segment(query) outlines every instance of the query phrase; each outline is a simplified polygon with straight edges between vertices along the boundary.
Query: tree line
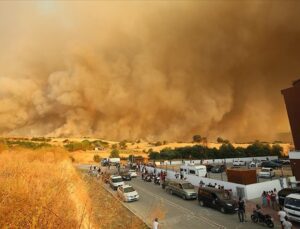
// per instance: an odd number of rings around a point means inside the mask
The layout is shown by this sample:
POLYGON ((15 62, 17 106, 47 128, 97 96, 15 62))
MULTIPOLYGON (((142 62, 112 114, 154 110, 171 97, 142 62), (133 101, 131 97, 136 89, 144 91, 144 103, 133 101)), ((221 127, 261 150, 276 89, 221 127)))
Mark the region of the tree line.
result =
POLYGON ((246 157, 269 156, 281 156, 283 152, 283 148, 278 144, 271 145, 257 141, 245 148, 241 147, 235 147, 230 143, 223 143, 219 149, 215 148, 210 148, 206 146, 200 145, 191 146, 176 148, 175 149, 167 148, 162 149, 160 152, 150 151, 149 154, 149 159, 154 160, 162 160, 185 159, 214 159, 221 158, 219 159, 228 158, 241 158, 246 157))

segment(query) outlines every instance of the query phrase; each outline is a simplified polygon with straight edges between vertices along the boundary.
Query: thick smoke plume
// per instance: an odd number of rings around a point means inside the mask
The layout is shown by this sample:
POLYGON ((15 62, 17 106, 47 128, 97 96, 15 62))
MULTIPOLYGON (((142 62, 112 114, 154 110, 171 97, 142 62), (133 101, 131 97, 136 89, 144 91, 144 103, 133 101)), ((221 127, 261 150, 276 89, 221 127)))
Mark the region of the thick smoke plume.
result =
POLYGON ((0 2, 0 134, 5 135, 91 136, 115 139, 135 139, 139 138, 152 139, 185 140, 198 133, 211 139, 221 136, 237 141, 253 139, 274 139, 277 133, 289 131, 285 108, 280 90, 289 86, 292 80, 296 79, 300 71, 300 5, 298 1, 218 1, 164 2, 160 1, 98 2, 54 2, 0 2))

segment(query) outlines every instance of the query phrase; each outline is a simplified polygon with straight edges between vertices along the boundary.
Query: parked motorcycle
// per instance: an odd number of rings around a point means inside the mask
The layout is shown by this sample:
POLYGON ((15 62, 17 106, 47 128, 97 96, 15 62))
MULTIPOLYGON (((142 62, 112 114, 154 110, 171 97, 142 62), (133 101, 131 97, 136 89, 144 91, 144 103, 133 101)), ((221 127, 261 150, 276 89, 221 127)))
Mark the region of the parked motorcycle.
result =
POLYGON ((151 175, 147 175, 145 176, 144 177, 144 181, 148 182, 152 182, 152 176, 151 175))
POLYGON ((270 228, 274 228, 274 224, 273 219, 270 215, 267 214, 265 215, 261 213, 255 209, 254 208, 253 213, 251 216, 251 220, 255 223, 261 223, 265 224, 270 228))
POLYGON ((154 177, 154 184, 160 185, 160 177, 154 177))

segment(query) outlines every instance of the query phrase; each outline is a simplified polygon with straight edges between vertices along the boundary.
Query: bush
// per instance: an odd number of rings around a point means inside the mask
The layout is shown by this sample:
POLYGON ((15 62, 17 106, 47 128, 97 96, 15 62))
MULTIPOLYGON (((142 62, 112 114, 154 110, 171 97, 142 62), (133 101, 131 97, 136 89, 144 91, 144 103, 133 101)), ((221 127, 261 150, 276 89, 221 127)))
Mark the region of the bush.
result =
POLYGON ((119 151, 117 149, 113 149, 110 154, 110 158, 119 158, 120 156, 119 155, 119 151))
POLYGON ((120 142, 119 145, 120 149, 126 149, 127 147, 126 143, 128 142, 125 140, 124 140, 120 142))
POLYGON ((93 160, 98 163, 102 160, 101 159, 99 155, 94 155, 93 160))
POLYGON ((199 135, 194 135, 193 138, 193 142, 201 143, 200 142, 202 141, 202 137, 199 135))

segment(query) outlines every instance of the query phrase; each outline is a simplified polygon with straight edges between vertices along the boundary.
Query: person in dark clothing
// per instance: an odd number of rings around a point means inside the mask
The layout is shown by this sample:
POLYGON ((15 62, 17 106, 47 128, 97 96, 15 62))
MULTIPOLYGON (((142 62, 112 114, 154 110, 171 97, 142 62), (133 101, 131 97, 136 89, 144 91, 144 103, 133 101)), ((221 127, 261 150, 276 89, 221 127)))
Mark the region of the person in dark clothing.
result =
POLYGON ((239 197, 238 206, 238 215, 240 222, 244 222, 245 208, 245 204, 241 197, 239 197))

